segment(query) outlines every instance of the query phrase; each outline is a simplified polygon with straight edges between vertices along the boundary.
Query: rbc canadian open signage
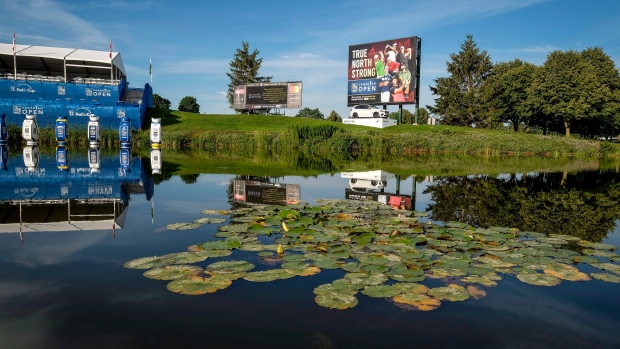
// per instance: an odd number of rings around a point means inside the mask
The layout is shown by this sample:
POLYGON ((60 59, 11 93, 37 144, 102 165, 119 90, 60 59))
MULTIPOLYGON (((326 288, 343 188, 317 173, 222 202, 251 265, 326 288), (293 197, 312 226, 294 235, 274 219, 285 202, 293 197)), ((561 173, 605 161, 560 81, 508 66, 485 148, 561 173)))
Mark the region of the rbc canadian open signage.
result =
POLYGON ((360 104, 373 104, 390 105, 413 104, 418 103, 419 77, 419 63, 421 44, 421 38, 415 37, 410 37, 349 46, 348 73, 348 106, 360 104))
POLYGON ((270 82, 268 83, 252 83, 244 85, 238 85, 234 87, 234 100, 233 104, 235 110, 248 110, 259 109, 282 108, 302 108, 302 82, 270 82))

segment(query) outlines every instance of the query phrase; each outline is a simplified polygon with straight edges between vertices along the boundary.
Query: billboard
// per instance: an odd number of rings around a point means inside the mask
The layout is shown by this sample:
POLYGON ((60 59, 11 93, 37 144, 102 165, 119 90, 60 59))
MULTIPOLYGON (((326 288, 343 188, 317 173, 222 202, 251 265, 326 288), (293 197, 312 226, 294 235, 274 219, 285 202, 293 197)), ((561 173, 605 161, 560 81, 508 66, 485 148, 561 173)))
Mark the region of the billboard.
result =
POLYGON ((234 98, 233 105, 235 110, 271 109, 272 108, 302 108, 302 82, 269 82, 267 83, 252 83, 244 85, 238 85, 234 87, 234 98))
POLYGON ((397 194, 381 192, 369 191, 366 192, 362 191, 358 191, 350 189, 345 189, 345 198, 349 200, 355 200, 362 201, 367 200, 376 201, 386 205, 389 205, 396 210, 400 210, 413 211, 412 196, 408 195, 397 194))
POLYGON ((234 180, 233 183, 234 188, 233 199, 234 202, 248 205, 280 205, 295 204, 300 202, 300 185, 296 184, 291 184, 269 183, 256 181, 234 180))
POLYGON ((347 105, 368 104, 391 105, 414 104, 418 103, 419 93, 419 67, 420 59, 421 39, 416 36, 349 46, 348 61, 348 82, 347 105))

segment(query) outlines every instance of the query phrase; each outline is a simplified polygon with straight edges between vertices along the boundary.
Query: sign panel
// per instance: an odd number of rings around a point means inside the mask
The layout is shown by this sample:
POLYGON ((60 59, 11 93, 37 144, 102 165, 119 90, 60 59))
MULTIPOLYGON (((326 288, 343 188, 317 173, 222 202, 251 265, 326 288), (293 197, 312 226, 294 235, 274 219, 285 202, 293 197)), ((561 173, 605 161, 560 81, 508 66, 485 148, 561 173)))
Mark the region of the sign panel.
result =
POLYGON ((233 103, 234 109, 239 110, 265 109, 276 108, 302 108, 302 82, 270 82, 268 83, 255 83, 243 85, 238 85, 234 87, 234 99, 233 103))
POLYGON ((269 183, 254 181, 234 180, 233 185, 234 189, 233 198, 234 202, 250 205, 279 205, 294 204, 300 202, 300 186, 296 184, 269 183))
POLYGON ((421 39, 415 37, 410 37, 349 46, 348 69, 348 94, 347 105, 368 104, 397 105, 418 103, 419 81, 419 67, 421 43, 421 39))
POLYGON ((351 200, 367 200, 376 201, 388 205, 392 206, 395 210, 403 210, 412 211, 412 197, 409 195, 394 194, 381 192, 367 191, 369 192, 350 190, 352 189, 345 189, 345 198, 351 200))

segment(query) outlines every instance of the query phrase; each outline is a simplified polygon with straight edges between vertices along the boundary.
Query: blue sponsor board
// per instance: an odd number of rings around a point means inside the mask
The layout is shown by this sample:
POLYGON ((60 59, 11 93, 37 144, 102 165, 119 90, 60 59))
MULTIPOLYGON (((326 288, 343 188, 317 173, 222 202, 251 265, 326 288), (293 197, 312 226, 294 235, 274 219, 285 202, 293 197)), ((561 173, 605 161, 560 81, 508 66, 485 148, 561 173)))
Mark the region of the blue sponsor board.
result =
POLYGON ((126 83, 123 79, 120 84, 115 86, 107 85, 81 84, 58 82, 50 82, 23 80, 0 80, 0 98, 13 99, 33 99, 66 100, 98 102, 104 105, 113 105, 120 100, 124 93, 126 83))
POLYGON ((379 86, 380 79, 369 79, 367 80, 360 80, 348 81, 348 95, 372 94, 380 93, 378 84, 379 86))

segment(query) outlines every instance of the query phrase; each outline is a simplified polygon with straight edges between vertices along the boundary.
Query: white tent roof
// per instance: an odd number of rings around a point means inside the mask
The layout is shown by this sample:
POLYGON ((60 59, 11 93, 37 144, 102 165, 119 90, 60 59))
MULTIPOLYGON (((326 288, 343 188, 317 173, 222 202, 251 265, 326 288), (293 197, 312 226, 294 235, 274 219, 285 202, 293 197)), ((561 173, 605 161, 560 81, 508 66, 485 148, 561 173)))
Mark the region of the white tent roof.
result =
MULTIPOLYGON (((103 67, 105 65, 109 67, 111 63, 126 76, 126 74, 120 53, 116 52, 112 52, 112 59, 109 51, 99 51, 79 49, 52 47, 23 45, 15 45, 15 54, 17 61, 18 71, 22 68, 39 71, 49 70, 50 66, 58 66, 59 62, 47 62, 56 60, 74 62, 81 62, 86 66, 98 65, 103 67), (21 59, 32 58, 24 62, 24 64, 20 64, 21 59), (39 64, 40 68, 32 67, 33 64, 39 64)), ((8 44, 0 43, 0 69, 9 67, 13 67, 13 44, 8 44)))

